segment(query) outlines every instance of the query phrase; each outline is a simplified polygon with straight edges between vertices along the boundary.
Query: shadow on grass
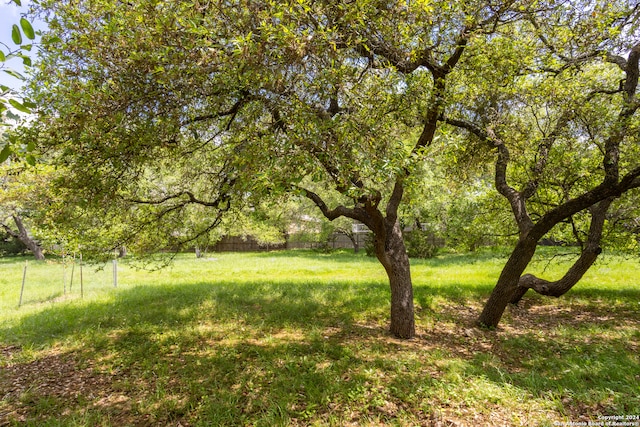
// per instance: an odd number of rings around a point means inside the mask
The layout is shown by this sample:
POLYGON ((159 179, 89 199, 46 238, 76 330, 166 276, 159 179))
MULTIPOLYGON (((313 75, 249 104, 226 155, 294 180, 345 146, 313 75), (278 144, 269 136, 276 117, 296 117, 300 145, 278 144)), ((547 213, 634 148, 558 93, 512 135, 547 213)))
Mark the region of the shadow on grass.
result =
POLYGON ((568 331, 567 335, 562 337, 555 334, 533 333, 505 337, 496 349, 496 354, 477 354, 467 368, 465 374, 474 378, 482 377, 499 386, 507 385, 527 392, 534 397, 545 399, 556 407, 560 413, 575 421, 597 420, 599 415, 637 414, 640 409, 640 360, 636 351, 640 334, 634 336, 610 334, 606 327, 599 332, 596 325, 585 322, 580 328, 568 331), (578 329, 589 329, 589 333, 582 332, 578 329))
POLYGON ((200 321, 240 322, 270 328, 293 326, 297 327, 351 324, 359 314, 378 311, 388 305, 388 286, 378 283, 343 286, 336 284, 314 283, 299 284, 255 282, 251 283, 196 283, 189 285, 161 286, 142 286, 118 291, 111 302, 63 302, 22 318, 16 326, 0 328, 0 335, 9 341, 18 341, 23 344, 40 346, 91 330, 107 330, 137 327, 151 328, 158 330, 200 321))
MULTIPOLYGON (((177 286, 148 286, 119 290, 112 302, 65 303, 25 316, 18 325, 0 328, 0 335, 21 346, 59 347, 71 342, 64 355, 48 354, 37 360, 14 364, 0 378, 0 416, 6 406, 31 425, 146 425, 169 424, 214 425, 365 424, 434 425, 461 420, 470 422, 462 425, 490 425, 496 412, 508 420, 512 413, 541 417, 531 424, 541 424, 549 414, 577 418, 640 412, 638 346, 640 338, 637 328, 621 333, 602 327, 597 313, 581 322, 578 327, 560 318, 530 332, 513 321, 514 334, 479 331, 467 334, 468 321, 457 326, 435 324, 414 341, 404 342, 390 338, 385 329, 388 306, 388 285, 379 283, 343 286, 320 283, 296 284, 243 283, 199 283, 177 286), (31 384, 28 392, 6 387, 16 383, 31 384)), ((461 314, 432 306, 433 314, 421 313, 421 326, 433 321, 438 310, 452 320, 461 314)), ((440 288, 438 296, 450 298, 454 288, 440 288)), ((417 298, 427 298, 429 290, 419 289, 417 298)))
MULTIPOLYGON (((579 283, 561 298, 573 298, 575 297, 592 299, 595 301, 599 301, 608 300, 614 302, 618 300, 624 300, 640 302, 640 288, 626 288, 622 287, 618 289, 613 289, 610 287, 604 288, 593 285, 582 285, 579 283)), ((638 310, 640 313, 640 305, 637 305, 638 310)), ((532 291, 526 294, 531 295, 532 291)))

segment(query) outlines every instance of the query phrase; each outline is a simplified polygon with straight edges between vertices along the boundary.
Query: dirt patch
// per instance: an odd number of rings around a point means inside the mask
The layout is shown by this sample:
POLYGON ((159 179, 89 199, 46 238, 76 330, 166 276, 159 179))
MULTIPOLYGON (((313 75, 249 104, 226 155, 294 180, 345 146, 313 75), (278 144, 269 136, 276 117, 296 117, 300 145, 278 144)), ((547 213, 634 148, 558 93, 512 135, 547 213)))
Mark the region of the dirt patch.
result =
POLYGON ((3 362, 2 363, 3 360, 10 361, 12 360, 14 356, 22 351, 22 348, 18 346, 1 346, 0 344, 0 366, 2 366, 3 362))
POLYGON ((52 350, 30 362, 12 362, 13 356, 21 350, 17 347, 2 347, 0 352, 9 362, 0 372, 0 426, 29 421, 51 416, 52 412, 67 415, 74 411, 83 412, 90 407, 108 415, 114 424, 129 425, 145 425, 145 419, 132 414, 131 398, 113 389, 114 376, 97 371, 89 360, 78 363, 78 358, 72 353, 52 350))

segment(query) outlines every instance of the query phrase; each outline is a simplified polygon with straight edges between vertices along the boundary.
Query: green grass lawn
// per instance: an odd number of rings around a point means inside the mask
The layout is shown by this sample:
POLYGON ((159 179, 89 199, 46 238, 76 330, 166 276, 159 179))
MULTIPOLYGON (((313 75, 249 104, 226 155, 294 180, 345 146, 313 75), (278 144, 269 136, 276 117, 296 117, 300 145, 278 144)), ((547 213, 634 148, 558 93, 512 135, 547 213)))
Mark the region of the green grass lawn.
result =
MULTIPOLYGON (((120 260, 117 289, 113 287, 112 264, 99 271, 87 265, 83 269, 83 299, 80 295, 79 265, 74 268, 73 285, 70 290, 71 264, 64 269, 59 260, 40 263, 29 261, 22 306, 18 308, 25 258, 0 258, 0 425, 108 425, 257 426, 292 425, 379 425, 546 426, 602 420, 603 416, 640 416, 640 264, 638 260, 606 255, 569 294, 558 300, 528 294, 519 307, 508 309, 500 327, 495 332, 474 328, 475 320, 506 259, 497 254, 447 255, 412 262, 418 335, 413 341, 396 340, 387 333, 389 292, 384 271, 374 259, 345 252, 325 254, 306 251, 243 254, 212 254, 204 260, 181 254, 172 266, 155 272, 139 271, 120 260)), ((560 275, 568 260, 561 258, 534 263, 531 270, 551 279, 560 275)))

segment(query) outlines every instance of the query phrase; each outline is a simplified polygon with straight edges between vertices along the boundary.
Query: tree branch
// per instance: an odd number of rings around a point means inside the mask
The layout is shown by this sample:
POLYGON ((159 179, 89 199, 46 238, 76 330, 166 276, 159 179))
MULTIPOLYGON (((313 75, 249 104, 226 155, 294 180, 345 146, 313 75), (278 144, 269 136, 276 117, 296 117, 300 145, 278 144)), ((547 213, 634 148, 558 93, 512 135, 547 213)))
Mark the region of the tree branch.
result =
POLYGON ((188 126, 188 125, 200 122, 214 119, 218 119, 224 117, 231 116, 231 118, 227 124, 226 129, 229 130, 231 124, 236 116, 240 110, 246 103, 252 99, 248 91, 241 91, 240 96, 237 100, 232 107, 225 111, 223 111, 205 115, 193 117, 180 123, 180 127, 188 126))
POLYGON ((583 276, 586 273, 602 251, 600 244, 607 210, 613 201, 615 197, 609 197, 590 207, 591 221, 587 240, 585 245, 581 252, 580 256, 568 270, 562 278, 556 281, 549 281, 530 274, 523 275, 519 280, 518 284, 518 288, 512 298, 510 303, 517 304, 529 288, 540 294, 555 297, 560 297, 569 291, 583 276))
POLYGON ((334 209, 330 209, 321 197, 313 191, 300 187, 295 187, 297 188, 318 207, 322 213, 328 220, 332 221, 342 216, 355 219, 367 225, 368 221, 365 213, 362 209, 356 208, 348 208, 342 205, 339 206, 334 209))
POLYGON ((11 237, 18 239, 20 238, 20 235, 12 229, 8 225, 3 222, 3 223, 0 224, 11 237))
POLYGON ((626 94, 627 102, 632 103, 635 98, 635 94, 637 89, 639 77, 640 44, 636 44, 632 49, 626 62, 626 66, 624 70, 626 74, 626 77, 624 86, 624 90, 626 94))
POLYGON ((386 210, 387 222, 395 223, 397 219, 399 206, 402 200, 404 191, 404 181, 402 177, 397 177, 394 186, 391 196, 387 205, 386 210))
POLYGON ((523 194, 508 184, 507 175, 507 169, 510 159, 510 154, 508 149, 504 143, 496 134, 494 130, 490 128, 484 130, 474 124, 467 121, 443 117, 440 119, 451 125, 467 130, 478 138, 492 148, 497 148, 498 154, 495 165, 495 175, 494 180, 495 186, 499 193, 505 197, 509 202, 521 235, 525 234, 532 228, 534 224, 529 215, 526 208, 526 199, 523 194))
POLYGON ((552 132, 544 138, 538 147, 537 160, 535 165, 532 169, 532 177, 525 185, 521 192, 523 198, 528 199, 532 197, 538 189, 540 177, 542 176, 547 164, 549 153, 556 140, 559 136, 561 132, 568 124, 570 120, 576 113, 571 110, 567 110, 562 114, 552 132))

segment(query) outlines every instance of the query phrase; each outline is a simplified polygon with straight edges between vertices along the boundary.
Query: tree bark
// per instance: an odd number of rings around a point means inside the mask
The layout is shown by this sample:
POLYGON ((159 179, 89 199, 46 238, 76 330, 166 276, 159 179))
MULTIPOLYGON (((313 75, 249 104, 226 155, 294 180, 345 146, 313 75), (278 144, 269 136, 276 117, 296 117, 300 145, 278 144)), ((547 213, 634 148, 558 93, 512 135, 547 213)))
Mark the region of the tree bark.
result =
POLYGON ((385 239, 381 239, 379 235, 375 234, 375 242, 376 256, 384 267, 389 279, 391 294, 391 317, 390 332, 400 338, 409 339, 415 337, 415 324, 414 315, 413 292, 409 261, 399 223, 396 221, 387 233, 385 239))
POLYGON ((385 211, 386 217, 378 208, 380 196, 364 197, 353 209, 342 206, 330 209, 319 195, 311 191, 304 189, 305 196, 313 201, 327 219, 332 220, 342 216, 357 220, 366 225, 372 232, 374 236, 374 245, 376 256, 385 269, 388 276, 391 290, 391 311, 390 332, 398 338, 409 339, 415 337, 415 328, 413 296, 409 259, 404 243, 403 237, 397 213, 403 194, 403 179, 398 177, 385 211))
POLYGON ((31 251, 34 256, 36 260, 44 260, 45 258, 42 248, 38 242, 29 235, 23 223, 21 218, 17 215, 12 215, 13 220, 15 224, 18 229, 18 233, 5 224, 2 224, 3 228, 13 237, 19 240, 31 251))
POLYGON ((535 253, 537 244, 537 240, 527 236, 520 239, 511 254, 501 273, 497 282, 478 320, 479 324, 486 327, 496 328, 508 304, 512 299, 518 287, 520 278, 535 253))
POLYGON ((562 278, 556 281, 548 281, 530 274, 526 274, 520 278, 517 288, 510 302, 516 305, 530 288, 541 295, 555 297, 559 297, 565 294, 578 282, 594 263, 602 250, 600 246, 606 214, 614 198, 608 198, 590 208, 591 220, 587 241, 579 257, 562 278))
POLYGON ((587 243, 580 256, 574 264, 560 280, 553 282, 542 279, 530 274, 521 276, 534 255, 539 237, 528 234, 520 239, 504 267, 496 285, 479 318, 479 323, 484 326, 491 327, 497 326, 507 305, 511 303, 517 303, 524 295, 529 288, 543 295, 558 297, 569 291, 582 277, 595 261, 601 252, 600 243, 607 210, 615 197, 610 197, 590 207, 591 219, 587 243))
POLYGON ((359 251, 359 247, 356 234, 354 232, 342 229, 343 230, 338 230, 338 232, 344 235, 351 241, 354 251, 356 255, 359 251))
POLYGON ((357 238, 357 236, 355 233, 351 232, 352 233, 348 233, 347 236, 350 240, 351 241, 353 246, 354 252, 356 255, 359 251, 359 246, 357 238))
POLYGON ((126 246, 122 245, 120 246, 119 246, 117 250, 118 252, 118 258, 123 258, 127 256, 127 251, 126 246))

